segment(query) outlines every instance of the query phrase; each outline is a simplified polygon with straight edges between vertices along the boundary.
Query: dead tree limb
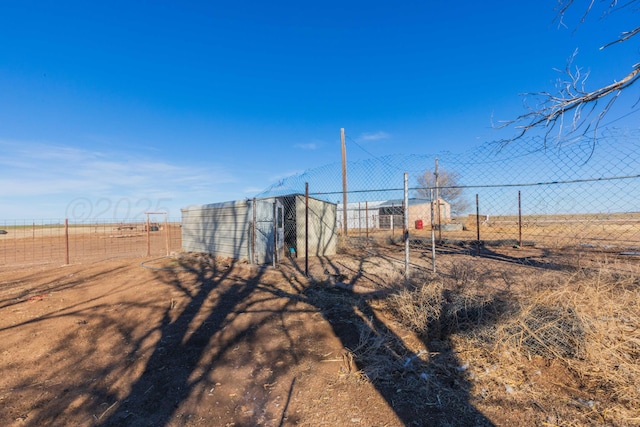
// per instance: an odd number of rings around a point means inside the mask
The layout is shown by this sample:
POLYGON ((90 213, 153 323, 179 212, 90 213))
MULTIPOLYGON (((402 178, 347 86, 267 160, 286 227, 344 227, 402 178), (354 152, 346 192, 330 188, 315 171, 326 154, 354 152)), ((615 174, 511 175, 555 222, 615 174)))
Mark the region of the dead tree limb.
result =
MULTIPOLYGON (((500 141, 504 145, 519 139, 532 130, 537 128, 544 129, 544 146, 553 137, 558 144, 569 136, 583 136, 593 129, 595 142, 600 124, 620 95, 640 78, 640 62, 633 65, 629 73, 607 85, 591 90, 585 89, 589 73, 585 73, 578 67, 572 68, 577 51, 575 51, 563 72, 564 76, 556 85, 556 93, 546 92, 527 93, 522 95, 525 99, 532 98, 537 100, 536 105, 526 107, 529 111, 511 120, 506 121, 495 127, 500 128, 512 127, 517 130, 515 136, 500 141)), ((605 10, 604 15, 640 4, 640 0, 629 0, 622 2, 612 0, 604 4, 605 10)), ((618 38, 602 46, 601 50, 629 40, 640 33, 640 26, 630 30, 621 32, 618 38)), ((574 0, 559 0, 558 15, 560 22, 568 9, 574 4, 574 0)), ((593 11, 596 1, 590 0, 581 21, 582 23, 593 11)), ((639 8, 635 8, 630 12, 637 12, 639 8)))

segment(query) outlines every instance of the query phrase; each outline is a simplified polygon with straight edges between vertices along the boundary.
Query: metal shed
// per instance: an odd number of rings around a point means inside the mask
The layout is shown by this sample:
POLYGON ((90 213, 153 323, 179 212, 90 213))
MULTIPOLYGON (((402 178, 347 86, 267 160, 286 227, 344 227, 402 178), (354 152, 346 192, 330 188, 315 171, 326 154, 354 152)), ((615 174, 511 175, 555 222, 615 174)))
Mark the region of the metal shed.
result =
POLYGON ((321 256, 334 255, 337 249, 336 204, 312 198, 308 198, 308 229, 306 225, 306 200, 303 194, 292 195, 191 206, 181 209, 182 217, 182 245, 184 251, 209 253, 213 255, 247 260, 252 263, 262 264, 279 262, 285 255, 304 257, 308 231, 309 256, 321 256))

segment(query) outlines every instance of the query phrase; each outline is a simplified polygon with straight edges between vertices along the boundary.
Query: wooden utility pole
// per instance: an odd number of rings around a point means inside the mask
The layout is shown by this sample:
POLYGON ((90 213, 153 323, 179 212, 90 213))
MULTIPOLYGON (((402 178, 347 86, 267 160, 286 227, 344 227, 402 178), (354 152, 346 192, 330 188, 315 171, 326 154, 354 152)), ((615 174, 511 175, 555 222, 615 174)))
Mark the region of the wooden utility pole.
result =
POLYGON ((343 222, 344 236, 346 237, 348 233, 347 218, 347 177, 346 158, 346 154, 345 137, 344 128, 341 128, 341 138, 342 160, 342 174, 343 196, 343 222))

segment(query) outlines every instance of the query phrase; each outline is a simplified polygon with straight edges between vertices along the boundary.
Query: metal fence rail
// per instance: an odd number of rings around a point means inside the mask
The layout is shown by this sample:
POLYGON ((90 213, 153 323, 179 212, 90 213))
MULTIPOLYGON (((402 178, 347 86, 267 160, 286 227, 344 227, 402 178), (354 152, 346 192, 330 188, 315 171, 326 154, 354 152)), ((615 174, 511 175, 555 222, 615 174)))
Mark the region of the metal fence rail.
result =
MULTIPOLYGON (((405 251, 404 259, 428 268, 436 268, 436 255, 457 250, 463 253, 496 253, 517 260, 557 253, 576 255, 598 253, 623 259, 640 257, 640 132, 607 129, 599 136, 597 142, 587 138, 578 139, 559 147, 545 147, 542 140, 533 138, 504 146, 486 144, 472 151, 460 154, 443 153, 436 155, 395 155, 327 165, 284 179, 252 200, 268 202, 264 217, 252 217, 253 229, 247 224, 238 225, 237 230, 253 249, 245 254, 253 262, 276 263, 288 257, 306 257, 307 249, 315 256, 330 256, 353 245, 380 245, 405 251), (257 239, 264 239, 265 255, 257 257, 257 239), (506 249, 523 251, 506 255, 506 249), (305 206, 310 197, 312 207, 305 206)), ((181 229, 178 221, 154 223, 154 227, 145 221, 89 220, 67 222, 63 220, 0 221, 0 261, 0 265, 53 262, 59 263, 164 254, 181 249, 181 229)), ((212 220, 200 239, 206 242, 220 225, 212 220)), ((353 140, 352 151, 361 148, 353 140)))
POLYGON ((279 195, 287 191, 300 191, 308 185, 310 196, 337 204, 337 229, 344 236, 343 243, 361 245, 365 242, 390 245, 408 241, 407 252, 418 254, 425 267, 435 266, 435 255, 457 248, 470 254, 481 246, 491 253, 498 248, 520 249, 535 248, 538 254, 561 253, 574 255, 599 253, 629 259, 640 254, 640 132, 608 130, 600 135, 596 142, 588 138, 579 139, 558 147, 545 147, 542 140, 534 138, 503 146, 488 144, 464 154, 402 155, 368 158, 343 165, 339 163, 325 166, 282 180, 259 196, 279 195), (348 174, 348 186, 340 181, 343 171, 348 174))

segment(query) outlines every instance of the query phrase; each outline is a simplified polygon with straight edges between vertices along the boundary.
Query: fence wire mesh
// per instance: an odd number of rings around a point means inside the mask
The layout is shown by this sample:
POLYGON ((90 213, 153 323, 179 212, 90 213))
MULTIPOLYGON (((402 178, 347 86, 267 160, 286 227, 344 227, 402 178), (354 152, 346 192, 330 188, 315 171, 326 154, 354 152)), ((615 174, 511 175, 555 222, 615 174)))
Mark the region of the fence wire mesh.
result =
MULTIPOLYGON (((454 248, 471 253, 480 246, 486 250, 498 247, 517 249, 535 248, 541 251, 572 251, 577 254, 599 252, 624 257, 640 256, 640 211, 638 207, 640 192, 640 132, 607 129, 597 139, 579 138, 557 147, 545 147, 542 139, 532 138, 505 145, 487 144, 461 155, 447 152, 430 155, 391 155, 346 163, 346 189, 342 183, 343 165, 339 162, 311 170, 282 180, 259 195, 264 198, 304 192, 307 183, 310 196, 336 205, 336 225, 345 249, 363 243, 396 245, 408 238, 410 249, 429 266, 435 253, 454 248), (407 204, 403 182, 405 172, 408 178, 407 204), (347 200, 345 213, 344 196, 347 200)), ((357 150, 362 148, 354 142, 347 150, 357 150)))
MULTIPOLYGON (((411 263, 424 268, 435 267, 436 254, 454 251, 465 253, 497 253, 495 248, 507 248, 521 251, 512 258, 522 260, 533 254, 524 251, 535 249, 538 253, 607 254, 630 259, 640 256, 640 211, 637 200, 640 195, 640 131, 606 129, 597 139, 579 138, 557 147, 545 147, 542 139, 530 138, 503 146, 488 143, 466 153, 411 154, 374 157, 345 163, 346 186, 343 185, 343 163, 337 162, 283 179, 247 202, 256 215, 241 224, 235 217, 227 239, 219 223, 215 231, 203 230, 190 238, 222 247, 239 240, 242 244, 233 246, 233 254, 256 263, 276 263, 288 257, 327 256, 356 247, 377 246, 411 253, 411 263)), ((63 220, 0 221, 0 264, 82 261, 164 254, 183 249, 181 224, 174 220, 166 222, 155 217, 153 228, 147 233, 145 220, 124 223, 120 220, 88 219, 70 222, 66 228, 63 220)), ((347 151, 364 150, 356 141, 347 140, 347 151)))
POLYGON ((181 237, 180 224, 174 220, 166 222, 160 218, 151 218, 149 222, 143 220, 126 222, 116 219, 94 219, 78 221, 66 221, 62 219, 18 220, 0 222, 0 265, 20 265, 53 263, 58 264, 98 261, 114 258, 123 258, 165 255, 181 249, 181 237))

